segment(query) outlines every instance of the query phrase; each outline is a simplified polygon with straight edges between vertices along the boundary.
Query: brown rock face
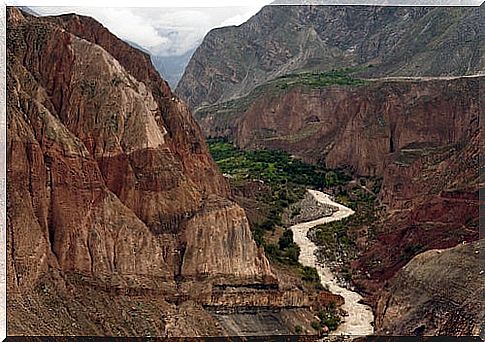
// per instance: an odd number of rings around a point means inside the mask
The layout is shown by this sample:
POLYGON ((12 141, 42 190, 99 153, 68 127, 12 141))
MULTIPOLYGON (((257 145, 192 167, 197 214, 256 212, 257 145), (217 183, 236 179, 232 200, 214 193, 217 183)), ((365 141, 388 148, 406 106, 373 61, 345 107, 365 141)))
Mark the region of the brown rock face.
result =
POLYGON ((231 202, 222 203, 216 197, 206 200, 204 209, 200 214, 196 214, 188 223, 185 232, 186 247, 180 273, 187 277, 196 277, 200 275, 214 275, 226 277, 233 277, 237 281, 244 279, 258 279, 263 283, 267 282, 271 272, 268 261, 252 239, 250 228, 243 209, 231 202))
POLYGON ((377 306, 376 322, 379 334, 406 335, 427 335, 431 336, 442 335, 448 336, 459 335, 477 336, 480 332, 480 326, 484 319, 484 314, 477 302, 477 298, 483 297, 483 280, 480 275, 479 256, 482 240, 444 250, 431 250, 418 255, 399 271, 396 276, 386 287, 377 306))
POLYGON ((375 292, 416 254, 431 249, 449 248, 465 241, 473 241, 479 239, 479 190, 480 186, 479 173, 479 129, 477 123, 468 127, 472 132, 458 144, 431 149, 419 148, 404 150, 399 155, 395 155, 388 165, 384 174, 382 188, 380 193, 381 201, 388 208, 382 221, 375 224, 373 228, 377 234, 376 238, 361 255, 354 265, 357 275, 354 280, 369 291, 375 292), (362 274, 368 273, 370 280, 362 274))
POLYGON ((56 18, 36 18, 9 7, 8 14, 8 146, 8 246, 8 277, 10 334, 31 334, 148 334, 141 327, 166 335, 183 334, 176 326, 187 326, 187 335, 214 335, 222 332, 201 305, 210 297, 196 289, 203 286, 210 296, 212 283, 242 286, 277 286, 277 282, 262 251, 254 244, 244 210, 227 199, 228 186, 209 155, 198 126, 184 103, 175 96, 149 63, 149 57, 120 41, 92 19, 75 16, 56 18), (140 311, 139 316, 148 320, 137 327, 126 325, 126 315, 135 305, 129 296, 139 296, 141 305, 151 305, 151 309, 140 311), (31 310, 30 318, 49 317, 55 324, 24 324, 21 319, 31 310), (112 300, 116 307, 104 307, 87 302, 96 297, 102 302, 112 300), (101 311, 92 315, 80 309, 87 305, 101 311), (147 294, 155 298, 152 305, 143 299, 147 294), (106 316, 106 325, 99 323, 99 315, 106 316), (160 311, 165 313, 154 322, 153 316, 160 311), (62 317, 78 323, 66 323, 62 317))
MULTIPOLYGON (((398 81, 383 81, 369 82, 359 86, 332 86, 316 90, 301 87, 249 96, 250 100, 239 99, 202 109, 196 114, 207 136, 226 136, 245 148, 265 148, 285 150, 310 162, 322 162, 328 167, 351 167, 357 174, 383 177, 379 201, 385 209, 379 219, 368 227, 359 227, 359 239, 365 242, 360 246, 359 257, 352 264, 353 280, 376 310, 386 295, 380 292, 388 281, 397 289, 400 285, 396 278, 403 266, 419 253, 431 249, 449 248, 466 241, 470 242, 479 239, 479 145, 480 134, 478 125, 481 77, 444 80, 398 81)), ((376 329, 387 327, 404 334, 412 334, 405 317, 400 322, 396 312, 392 315, 382 312, 381 320, 376 321, 376 329)), ((435 323, 422 317, 421 322, 430 333, 468 334, 469 328, 452 330, 451 320, 435 323)), ((408 291, 409 306, 419 311, 413 303, 420 303, 420 293, 418 288, 416 292, 408 291)), ((460 310, 448 302, 447 310, 454 310, 453 315, 461 315, 460 310)))
POLYGON ((218 105, 196 112, 196 116, 206 136, 226 136, 244 148, 265 148, 285 150, 311 162, 323 162, 330 168, 349 166, 359 175, 382 175, 387 162, 387 156, 417 144, 429 147, 447 145, 457 143, 469 133, 471 127, 477 125, 478 111, 479 78, 464 78, 446 81, 394 82, 372 82, 359 86, 331 86, 320 89, 311 89, 299 86, 283 92, 263 92, 244 108, 245 98, 236 100, 232 103, 218 105))

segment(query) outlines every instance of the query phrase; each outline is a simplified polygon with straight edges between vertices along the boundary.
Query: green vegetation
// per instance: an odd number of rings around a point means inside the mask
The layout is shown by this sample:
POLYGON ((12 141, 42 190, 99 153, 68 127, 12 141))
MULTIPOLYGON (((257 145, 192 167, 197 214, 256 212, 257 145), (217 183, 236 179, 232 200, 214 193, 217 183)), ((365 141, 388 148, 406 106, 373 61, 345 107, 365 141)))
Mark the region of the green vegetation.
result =
POLYGON ((341 318, 337 310, 335 303, 331 303, 325 310, 320 310, 317 315, 320 321, 312 321, 311 325, 314 330, 321 332, 325 326, 328 328, 328 331, 332 331, 336 330, 338 326, 341 322, 341 318))
POLYGON ((321 189, 326 186, 327 173, 332 173, 332 184, 344 184, 351 180, 349 176, 339 171, 329 171, 319 166, 308 164, 293 158, 286 152, 265 150, 251 151, 243 151, 234 146, 225 139, 208 139, 209 150, 222 172, 230 176, 234 187, 246 180, 255 180, 263 182, 271 188, 271 195, 261 198, 262 202, 270 205, 272 209, 267 218, 259 227, 254 227, 256 241, 261 244, 264 231, 273 230, 277 226, 282 226, 281 215, 284 209, 303 198, 307 188, 321 189))
POLYGON ((334 303, 330 303, 330 305, 325 309, 327 310, 321 310, 318 312, 318 316, 320 320, 320 324, 323 328, 323 326, 327 326, 330 331, 336 330, 338 326, 341 322, 341 318, 337 311, 336 304, 334 303))
POLYGON ((314 71, 283 75, 258 86, 247 95, 243 97, 221 103, 201 107, 196 110, 196 116, 201 118, 214 113, 218 115, 225 115, 229 117, 235 113, 244 111, 253 103, 261 97, 267 97, 282 94, 295 87, 301 87, 309 89, 319 89, 333 85, 346 86, 358 86, 366 84, 367 81, 353 77, 352 74, 366 69, 368 67, 361 67, 357 68, 346 68, 322 72, 314 71))
POLYGON ((298 265, 298 261, 300 250, 299 246, 293 241, 293 232, 288 228, 279 239, 278 244, 279 245, 264 243, 264 247, 266 254, 271 256, 275 260, 285 264, 294 265, 298 265))
POLYGON ((209 150, 221 171, 230 176, 232 185, 236 187, 243 182, 249 180, 260 181, 271 188, 271 194, 259 199, 272 208, 265 222, 254 228, 256 240, 260 245, 265 231, 274 230, 276 226, 282 226, 281 215, 284 209, 303 198, 307 188, 322 189, 328 186, 327 181, 331 182, 331 186, 345 184, 351 180, 350 175, 338 170, 329 171, 317 165, 308 164, 293 158, 285 152, 268 150, 244 151, 236 147, 222 138, 208 140, 209 150))
POLYGON ((322 328, 323 327, 319 324, 321 323, 317 321, 313 321, 312 320, 311 325, 314 330, 320 331, 322 328))
MULTIPOLYGON (((225 139, 208 139, 209 149, 214 159, 223 173, 229 176, 232 186, 236 188, 248 181, 260 181, 271 189, 270 193, 260 194, 257 201, 271 208, 266 215, 265 220, 261 223, 252 225, 253 236, 257 244, 263 247, 267 256, 276 262, 297 268, 303 280, 315 288, 322 288, 316 269, 309 267, 303 267, 298 262, 300 250, 293 240, 293 234, 291 230, 285 230, 276 244, 265 241, 265 233, 274 232, 276 228, 283 226, 282 217, 284 210, 304 197, 307 188, 322 189, 329 186, 342 186, 348 183, 352 178, 347 173, 341 170, 326 170, 320 166, 307 164, 299 160, 293 158, 286 152, 265 150, 253 151, 244 151, 239 149, 225 139)), ((297 215, 299 210, 295 210, 291 215, 297 215)))
POLYGON ((303 329, 301 325, 295 325, 294 332, 297 334, 301 334, 303 331, 303 329))
POLYGON ((353 68, 343 68, 345 69, 334 70, 327 72, 308 72, 296 74, 284 75, 272 81, 275 85, 281 89, 287 89, 294 86, 307 86, 313 89, 318 89, 332 85, 360 85, 365 84, 365 81, 351 76, 350 74, 360 70, 353 68))

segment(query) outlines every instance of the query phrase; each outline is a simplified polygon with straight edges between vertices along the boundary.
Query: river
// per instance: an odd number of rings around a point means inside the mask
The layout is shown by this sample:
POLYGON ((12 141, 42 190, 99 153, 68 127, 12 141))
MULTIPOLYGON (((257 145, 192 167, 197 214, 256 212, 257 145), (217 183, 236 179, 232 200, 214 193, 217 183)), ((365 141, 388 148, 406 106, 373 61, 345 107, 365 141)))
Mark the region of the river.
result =
POLYGON ((328 194, 318 191, 312 190, 308 190, 315 199, 321 203, 333 206, 339 209, 331 215, 315 220, 294 225, 289 228, 293 231, 294 242, 300 246, 300 252, 299 261, 302 265, 315 267, 320 277, 322 285, 327 285, 331 293, 342 295, 346 303, 341 307, 349 314, 344 318, 344 322, 330 335, 369 335, 373 334, 374 330, 372 323, 374 319, 373 313, 370 307, 359 302, 362 298, 361 294, 339 286, 336 279, 328 267, 318 262, 315 253, 317 246, 306 237, 309 229, 315 226, 339 220, 354 214, 353 210, 331 200, 328 194))

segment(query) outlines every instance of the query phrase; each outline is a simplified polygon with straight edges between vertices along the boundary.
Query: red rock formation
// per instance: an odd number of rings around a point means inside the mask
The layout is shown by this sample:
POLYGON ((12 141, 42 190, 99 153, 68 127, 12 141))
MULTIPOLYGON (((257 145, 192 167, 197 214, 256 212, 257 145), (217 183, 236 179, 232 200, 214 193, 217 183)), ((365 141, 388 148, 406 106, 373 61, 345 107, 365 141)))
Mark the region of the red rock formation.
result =
MULTIPOLYGON (((197 322, 197 315, 205 316, 201 305, 210 295, 212 283, 242 286, 277 286, 277 281, 262 251, 254 243, 243 208, 227 200, 228 186, 209 155, 198 126, 184 103, 177 98, 155 72, 147 56, 123 43, 91 19, 75 16, 59 18, 36 18, 9 7, 8 14, 8 164, 8 288, 11 295, 9 320, 15 322, 13 333, 40 334, 38 328, 19 323, 26 310, 50 316, 63 330, 46 327, 53 334, 73 332, 59 318, 65 305, 77 311, 88 299, 76 297, 76 291, 104 300, 110 297, 125 310, 132 305, 126 296, 154 296, 161 307, 176 305, 165 311, 171 313, 184 304, 193 311, 181 324, 196 325, 187 329, 187 334, 215 334, 217 324, 211 321, 197 322), (47 292, 56 294, 50 300, 60 304, 51 309, 47 292)), ((113 331, 94 322, 92 317, 79 313, 85 330, 98 334, 113 331)), ((158 332, 171 318, 151 324, 158 332)), ((108 321, 124 326, 115 313, 108 321)), ((125 335, 139 330, 126 327, 125 335)), ((116 312, 115 308, 105 308, 105 314, 116 312)), ((72 318, 77 315, 71 312, 67 316, 72 318)))
POLYGON ((281 92, 262 91, 244 107, 247 98, 235 100, 232 109, 230 103, 213 106, 195 114, 206 136, 227 136, 244 148, 261 148, 282 149, 311 162, 324 161, 328 168, 350 166, 360 175, 382 175, 386 164, 386 155, 396 152, 410 144, 426 144, 437 146, 456 143, 469 131, 470 125, 476 125, 478 114, 478 78, 467 78, 447 81, 395 82, 373 82, 360 86, 331 86, 320 89, 297 87, 281 92), (456 94, 462 94, 457 100, 456 94))
POLYGON ((381 202, 389 207, 382 222, 377 222, 374 228, 377 234, 377 239, 371 243, 354 265, 355 274, 361 274, 353 279, 363 287, 376 293, 387 281, 417 253, 430 249, 437 249, 453 247, 464 241, 473 241, 479 238, 478 222, 479 218, 479 134, 477 122, 468 127, 475 131, 465 137, 460 144, 431 149, 421 149, 407 150, 393 156, 386 169, 380 194, 381 202), (406 154, 413 152, 413 159, 406 154), (363 274, 369 273, 370 279, 363 274))
POLYGON ((386 81, 372 82, 359 86, 332 86, 316 90, 298 87, 283 91, 261 93, 245 103, 244 99, 210 107, 196 114, 205 133, 210 136, 227 136, 245 148, 265 148, 285 150, 310 162, 324 162, 329 168, 350 166, 357 174, 383 177, 379 200, 385 209, 378 221, 359 229, 359 256, 352 266, 353 281, 367 296, 367 300, 375 307, 381 299, 381 288, 392 281, 395 287, 399 287, 398 281, 393 280, 397 272, 418 253, 431 249, 452 247, 465 241, 478 240, 479 198, 479 85, 480 77, 448 80, 409 81, 386 81))

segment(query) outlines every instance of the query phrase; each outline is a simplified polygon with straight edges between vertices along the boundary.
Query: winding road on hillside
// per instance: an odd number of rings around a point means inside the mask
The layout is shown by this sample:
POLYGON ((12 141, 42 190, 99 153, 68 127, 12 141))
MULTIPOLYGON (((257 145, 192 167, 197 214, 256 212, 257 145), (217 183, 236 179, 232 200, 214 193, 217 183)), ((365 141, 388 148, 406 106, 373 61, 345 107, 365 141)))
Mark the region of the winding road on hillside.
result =
POLYGON ((312 190, 308 190, 311 195, 313 195, 318 202, 336 207, 338 210, 331 215, 315 220, 294 225, 289 228, 293 231, 293 236, 295 243, 299 246, 301 250, 299 258, 299 262, 304 265, 316 268, 321 280, 322 285, 328 285, 329 290, 333 293, 341 295, 345 299, 345 303, 342 307, 349 315, 343 318, 345 320, 332 335, 360 335, 360 336, 373 334, 374 330, 372 323, 374 319, 373 313, 370 307, 359 302, 363 297, 359 294, 339 286, 336 279, 327 266, 320 264, 315 254, 317 247, 307 236, 309 229, 315 226, 339 220, 354 214, 353 210, 331 200, 328 194, 318 191, 312 190))

